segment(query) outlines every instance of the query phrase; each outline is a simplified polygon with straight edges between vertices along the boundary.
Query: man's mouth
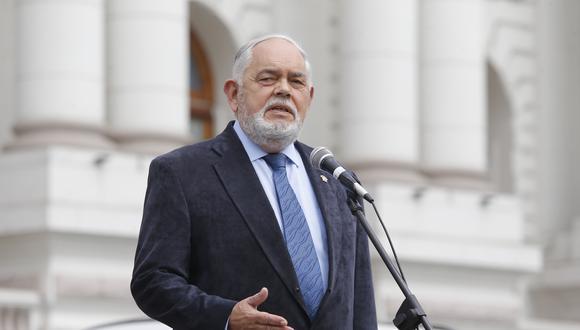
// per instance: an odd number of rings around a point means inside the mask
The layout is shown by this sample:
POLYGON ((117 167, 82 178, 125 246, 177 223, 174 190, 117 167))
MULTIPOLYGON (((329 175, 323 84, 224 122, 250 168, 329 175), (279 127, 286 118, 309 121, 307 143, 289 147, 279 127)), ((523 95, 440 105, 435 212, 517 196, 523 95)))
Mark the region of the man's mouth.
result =
POLYGON ((294 113, 291 108, 288 107, 288 106, 281 104, 276 104, 269 107, 268 106, 268 111, 273 110, 277 111, 281 111, 289 113, 293 115, 294 115, 294 113))

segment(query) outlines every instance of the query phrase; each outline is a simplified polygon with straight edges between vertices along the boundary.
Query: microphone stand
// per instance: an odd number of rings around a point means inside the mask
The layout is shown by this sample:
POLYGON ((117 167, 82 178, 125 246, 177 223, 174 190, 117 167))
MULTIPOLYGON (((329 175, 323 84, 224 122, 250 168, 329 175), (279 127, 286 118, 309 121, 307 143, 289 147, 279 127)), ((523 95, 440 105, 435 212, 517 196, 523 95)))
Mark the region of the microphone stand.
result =
POLYGON ((356 216, 358 220, 365 230, 369 238, 385 264, 390 272, 393 278, 406 298, 403 302, 396 314, 396 316, 393 321, 394 325, 400 330, 412 330, 417 328, 419 324, 422 324, 425 330, 431 330, 433 329, 427 318, 426 314, 417 299, 411 292, 407 285, 403 280, 399 272, 394 266, 368 222, 361 206, 358 200, 349 194, 348 204, 352 214, 356 216))

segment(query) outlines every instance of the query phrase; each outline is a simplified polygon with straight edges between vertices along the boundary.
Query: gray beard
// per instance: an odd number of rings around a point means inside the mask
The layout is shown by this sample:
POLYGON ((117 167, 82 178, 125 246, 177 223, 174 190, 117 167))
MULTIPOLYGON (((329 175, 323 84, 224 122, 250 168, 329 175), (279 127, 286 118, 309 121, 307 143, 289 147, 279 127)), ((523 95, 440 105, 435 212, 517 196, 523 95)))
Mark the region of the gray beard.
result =
POLYGON ((271 150, 279 152, 296 141, 302 127, 303 122, 293 105, 287 100, 276 98, 271 98, 261 110, 249 116, 242 95, 240 97, 239 108, 236 114, 241 127, 246 134, 253 142, 262 147, 266 146, 271 150), (289 123, 283 122, 270 122, 266 120, 264 116, 267 110, 271 105, 278 103, 284 103, 293 109, 295 120, 289 123))

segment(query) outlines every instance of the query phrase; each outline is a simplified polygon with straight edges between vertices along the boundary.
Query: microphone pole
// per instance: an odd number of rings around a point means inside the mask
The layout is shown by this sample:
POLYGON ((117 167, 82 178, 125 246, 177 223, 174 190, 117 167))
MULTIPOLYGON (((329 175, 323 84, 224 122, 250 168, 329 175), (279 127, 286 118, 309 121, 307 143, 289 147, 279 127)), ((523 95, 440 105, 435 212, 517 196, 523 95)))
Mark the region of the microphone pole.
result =
POLYGON ((406 298, 400 307, 393 322, 396 327, 400 330, 411 330, 416 329, 419 324, 422 324, 425 330, 431 330, 433 329, 427 318, 426 314, 417 299, 412 293, 406 283, 402 278, 399 272, 394 266, 370 225, 357 198, 349 194, 348 203, 349 207, 360 223, 365 230, 369 238, 391 274, 396 283, 406 298))
MULTIPOLYGON (((344 185, 348 192, 348 205, 352 213, 358 220, 366 232, 369 238, 390 272, 393 278, 406 298, 400 307, 393 322, 396 327, 400 330, 411 330, 416 329, 419 324, 422 324, 425 330, 433 329, 428 320, 424 311, 416 298, 411 292, 399 271, 394 266, 368 222, 359 201, 365 199, 375 206, 372 196, 363 188, 358 179, 341 166, 336 160, 331 151, 324 147, 318 147, 313 149, 310 155, 310 161, 313 167, 323 170, 330 173, 340 182, 344 185)), ((375 207, 375 211, 379 214, 375 207)))

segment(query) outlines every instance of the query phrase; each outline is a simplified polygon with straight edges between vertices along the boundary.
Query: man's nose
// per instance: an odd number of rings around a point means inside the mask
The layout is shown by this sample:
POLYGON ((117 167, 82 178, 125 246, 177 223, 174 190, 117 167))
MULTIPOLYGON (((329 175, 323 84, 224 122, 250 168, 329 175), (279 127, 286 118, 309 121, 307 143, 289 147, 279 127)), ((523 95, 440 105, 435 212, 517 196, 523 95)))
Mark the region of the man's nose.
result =
POLYGON ((275 91, 275 95, 278 96, 285 97, 290 96, 289 84, 287 80, 288 79, 280 79, 280 80, 276 87, 275 91))

